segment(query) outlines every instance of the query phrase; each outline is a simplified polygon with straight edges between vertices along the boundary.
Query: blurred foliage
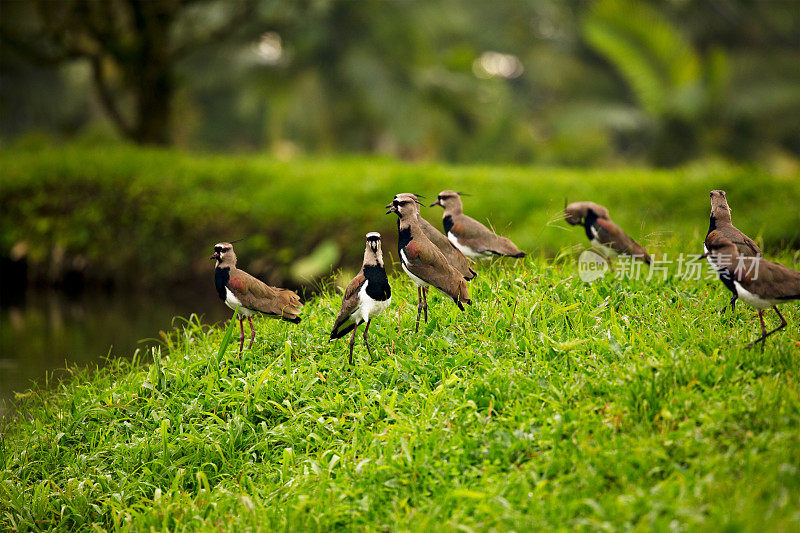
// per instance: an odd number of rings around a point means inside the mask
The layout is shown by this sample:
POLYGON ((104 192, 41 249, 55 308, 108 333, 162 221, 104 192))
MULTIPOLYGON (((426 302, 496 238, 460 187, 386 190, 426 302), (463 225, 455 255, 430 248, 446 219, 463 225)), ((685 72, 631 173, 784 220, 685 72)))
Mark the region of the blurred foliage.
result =
POLYGON ((124 136, 139 143, 166 144, 170 139, 169 130, 175 86, 174 81, 174 67, 187 53, 230 34, 252 15, 256 2, 249 0, 215 4, 209 13, 203 13, 192 7, 190 2, 175 0, 128 2, 120 0, 65 0, 57 3, 47 0, 29 0, 25 2, 5 2, 0 20, 0 40, 15 53, 26 60, 45 65, 59 65, 80 60, 90 66, 92 82, 106 114, 124 136), (123 112, 123 103, 127 98, 131 102, 123 112))
MULTIPOLYGON (((585 165, 627 162, 673 165, 708 156, 772 162, 796 159, 800 151, 800 10, 795 2, 637 0, 500 2, 430 0, 426 2, 325 0, 256 0, 248 17, 232 31, 219 34, 212 30, 222 27, 248 2, 197 1, 186 6, 170 0, 158 4, 173 9, 165 47, 184 51, 169 64, 170 96, 169 139, 180 146, 218 150, 266 150, 282 158, 311 153, 377 153, 408 159, 585 165), (186 39, 196 33, 205 39, 186 39)), ((92 90, 92 70, 85 59, 61 63, 57 69, 32 66, 15 47, 0 45, 0 63, 5 81, 0 88, 0 135, 8 139, 35 128, 67 135, 81 132, 103 137, 110 133, 92 90)), ((105 64, 103 70, 124 114, 133 112, 134 101, 123 98, 137 71, 105 64)), ((2 4, 4 24, 35 44, 36 15, 2 4)), ((125 27, 115 18, 108 28, 125 27)))
POLYGON ((315 248, 308 256, 299 259, 291 266, 291 276, 295 282, 312 282, 330 271, 332 265, 336 265, 339 261, 340 257, 340 249, 336 242, 332 239, 326 239, 315 248))
MULTIPOLYGON (((800 245, 800 180, 796 171, 781 178, 752 167, 709 162, 673 170, 621 169, 589 170, 500 166, 452 166, 429 163, 408 164, 386 159, 366 158, 299 159, 287 162, 264 156, 196 156, 172 150, 114 145, 72 145, 56 148, 34 143, 0 151, 0 257, 26 258, 33 278, 57 281, 74 272, 92 281, 157 286, 211 277, 212 265, 208 258, 214 242, 246 238, 235 246, 242 266, 274 284, 329 274, 329 268, 358 266, 363 256, 364 234, 376 230, 384 235, 387 264, 396 256, 396 220, 382 208, 397 192, 416 192, 430 197, 447 188, 472 193, 464 202, 467 214, 490 224, 531 254, 557 254, 562 248, 585 244, 582 230, 558 221, 565 201, 591 199, 608 206, 614 219, 654 252, 667 237, 677 237, 691 254, 699 250, 708 226, 709 189, 727 189, 736 225, 764 244, 767 251, 800 245)), ((441 227, 441 209, 425 208, 422 213, 436 226, 441 227)))

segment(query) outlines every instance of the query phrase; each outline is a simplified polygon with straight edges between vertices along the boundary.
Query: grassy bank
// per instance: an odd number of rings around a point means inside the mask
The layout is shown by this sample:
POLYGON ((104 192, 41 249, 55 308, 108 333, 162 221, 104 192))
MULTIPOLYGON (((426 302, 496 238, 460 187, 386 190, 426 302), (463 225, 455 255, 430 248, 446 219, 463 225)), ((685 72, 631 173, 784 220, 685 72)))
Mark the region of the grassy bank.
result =
MULTIPOLYGON (((240 258, 252 270, 273 281, 290 279, 299 260, 316 251, 309 270, 313 274, 329 272, 329 265, 351 267, 361 256, 361 236, 375 229, 393 238, 395 221, 381 209, 396 192, 411 191, 431 196, 446 188, 468 192, 467 213, 492 223, 528 251, 553 255, 564 246, 580 241, 579 234, 567 234, 561 225, 548 224, 566 200, 592 199, 609 206, 615 220, 654 250, 673 237, 695 250, 707 227, 709 189, 726 188, 737 223, 750 234, 761 238, 769 250, 800 243, 797 205, 800 200, 800 179, 775 177, 758 170, 714 164, 667 171, 636 169, 579 170, 517 167, 451 166, 436 164, 412 164, 376 159, 295 160, 283 162, 260 156, 212 156, 116 145, 94 147, 73 145, 61 147, 19 147, 0 149, 0 256, 25 256, 33 278, 57 280, 76 272, 92 281, 158 285, 209 275, 208 252, 214 241, 248 238, 238 249, 240 258)), ((428 208, 423 213, 438 226, 442 212, 428 208)))
MULTIPOLYGON (((462 313, 438 295, 431 299, 432 320, 418 335, 413 333, 415 294, 407 278, 391 278, 395 305, 370 328, 377 361, 370 365, 360 342, 354 370, 346 368, 346 342, 329 343, 326 337, 341 299, 328 291, 308 302, 300 326, 260 320, 255 348, 238 358, 233 344, 218 357, 223 328, 202 327, 191 321, 170 339, 153 363, 116 361, 94 374, 83 372, 53 393, 29 393, 1 435, 0 530, 121 528, 135 530, 329 530, 334 527, 373 530, 522 530, 551 529, 787 531, 800 529, 800 394, 797 387, 800 309, 796 303, 784 307, 789 329, 771 338, 764 353, 742 349, 758 333, 757 318, 743 305, 732 318, 721 319, 716 310, 728 299, 719 282, 684 280, 673 271, 667 279, 617 281, 610 277, 589 286, 577 279, 574 258, 566 255, 553 263, 534 256, 519 262, 484 266, 470 287, 475 304, 462 313)), ((798 259, 789 253, 781 258, 787 265, 798 259)))

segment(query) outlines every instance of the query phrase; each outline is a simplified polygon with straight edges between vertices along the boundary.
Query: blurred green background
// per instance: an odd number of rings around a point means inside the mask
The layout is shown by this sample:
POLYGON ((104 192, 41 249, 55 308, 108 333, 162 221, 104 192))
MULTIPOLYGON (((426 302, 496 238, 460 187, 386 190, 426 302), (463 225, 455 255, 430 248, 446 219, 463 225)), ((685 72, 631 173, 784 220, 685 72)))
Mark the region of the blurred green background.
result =
POLYGON ((671 166, 706 157, 761 162, 779 170, 796 170, 800 146, 800 5, 797 1, 709 0, 504 1, 258 0, 63 1, 34 0, 2 2, 0 62, 3 80, 0 86, 0 136, 6 142, 36 130, 63 140, 77 136, 99 139, 114 138, 214 151, 259 151, 287 159, 301 154, 374 153, 405 159, 590 166, 626 163, 671 166))

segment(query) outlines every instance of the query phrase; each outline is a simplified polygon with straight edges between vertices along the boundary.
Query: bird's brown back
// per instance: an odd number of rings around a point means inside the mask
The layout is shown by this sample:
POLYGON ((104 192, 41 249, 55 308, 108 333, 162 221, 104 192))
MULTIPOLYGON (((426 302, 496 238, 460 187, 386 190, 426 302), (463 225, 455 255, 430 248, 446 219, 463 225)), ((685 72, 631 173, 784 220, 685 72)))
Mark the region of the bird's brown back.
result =
POLYGON ((748 291, 767 300, 795 300, 800 299, 800 273, 782 265, 758 257, 746 256, 740 256, 740 260, 735 264, 736 272, 735 279, 748 291))
POLYGON ((439 231, 429 222, 420 215, 418 219, 421 230, 430 241, 440 250, 447 260, 465 279, 470 280, 475 277, 476 273, 471 269, 471 261, 459 251, 447 237, 439 231))
POLYGON ((457 237, 459 244, 466 246, 478 252, 487 252, 501 255, 521 257, 525 255, 510 239, 496 234, 480 222, 462 213, 462 214, 451 215, 452 225, 450 231, 457 237))
POLYGON ((622 228, 612 221, 607 219, 598 218, 596 222, 598 229, 598 239, 600 243, 609 247, 621 254, 624 254, 641 259, 646 263, 650 264, 651 260, 649 255, 643 247, 625 232, 622 228))
POLYGON ((272 287, 244 271, 237 268, 232 268, 230 274, 228 285, 243 306, 271 315, 292 321, 296 321, 303 306, 298 295, 291 290, 272 287))
MULTIPOLYGON (((745 256, 763 256, 761 250, 754 241, 741 231, 730 223, 720 223, 715 226, 715 231, 722 237, 729 239, 736 247, 740 255, 745 256)), ((710 245, 710 231, 706 238, 705 243, 706 249, 710 245)))
POLYGON ((426 237, 419 223, 415 223, 409 224, 412 238, 405 248, 407 267, 413 274, 447 294, 457 302, 470 303, 465 277, 449 263, 443 253, 426 237))

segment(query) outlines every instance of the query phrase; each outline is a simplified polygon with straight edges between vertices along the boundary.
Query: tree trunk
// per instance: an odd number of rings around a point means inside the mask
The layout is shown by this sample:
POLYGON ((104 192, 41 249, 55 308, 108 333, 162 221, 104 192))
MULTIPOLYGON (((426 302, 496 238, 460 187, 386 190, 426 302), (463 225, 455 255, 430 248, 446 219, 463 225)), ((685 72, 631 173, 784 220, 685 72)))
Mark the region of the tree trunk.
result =
POLYGON ((169 67, 162 67, 158 65, 146 65, 141 73, 135 88, 137 123, 132 135, 134 141, 141 144, 167 145, 171 141, 170 130, 173 90, 169 67))
POLYGON ((167 3, 161 4, 132 0, 131 6, 139 44, 137 57, 129 73, 130 79, 133 83, 136 109, 136 123, 132 136, 133 140, 141 144, 167 145, 170 141, 171 104, 174 90, 172 76, 174 59, 171 55, 170 38, 169 31, 175 14, 167 3))

